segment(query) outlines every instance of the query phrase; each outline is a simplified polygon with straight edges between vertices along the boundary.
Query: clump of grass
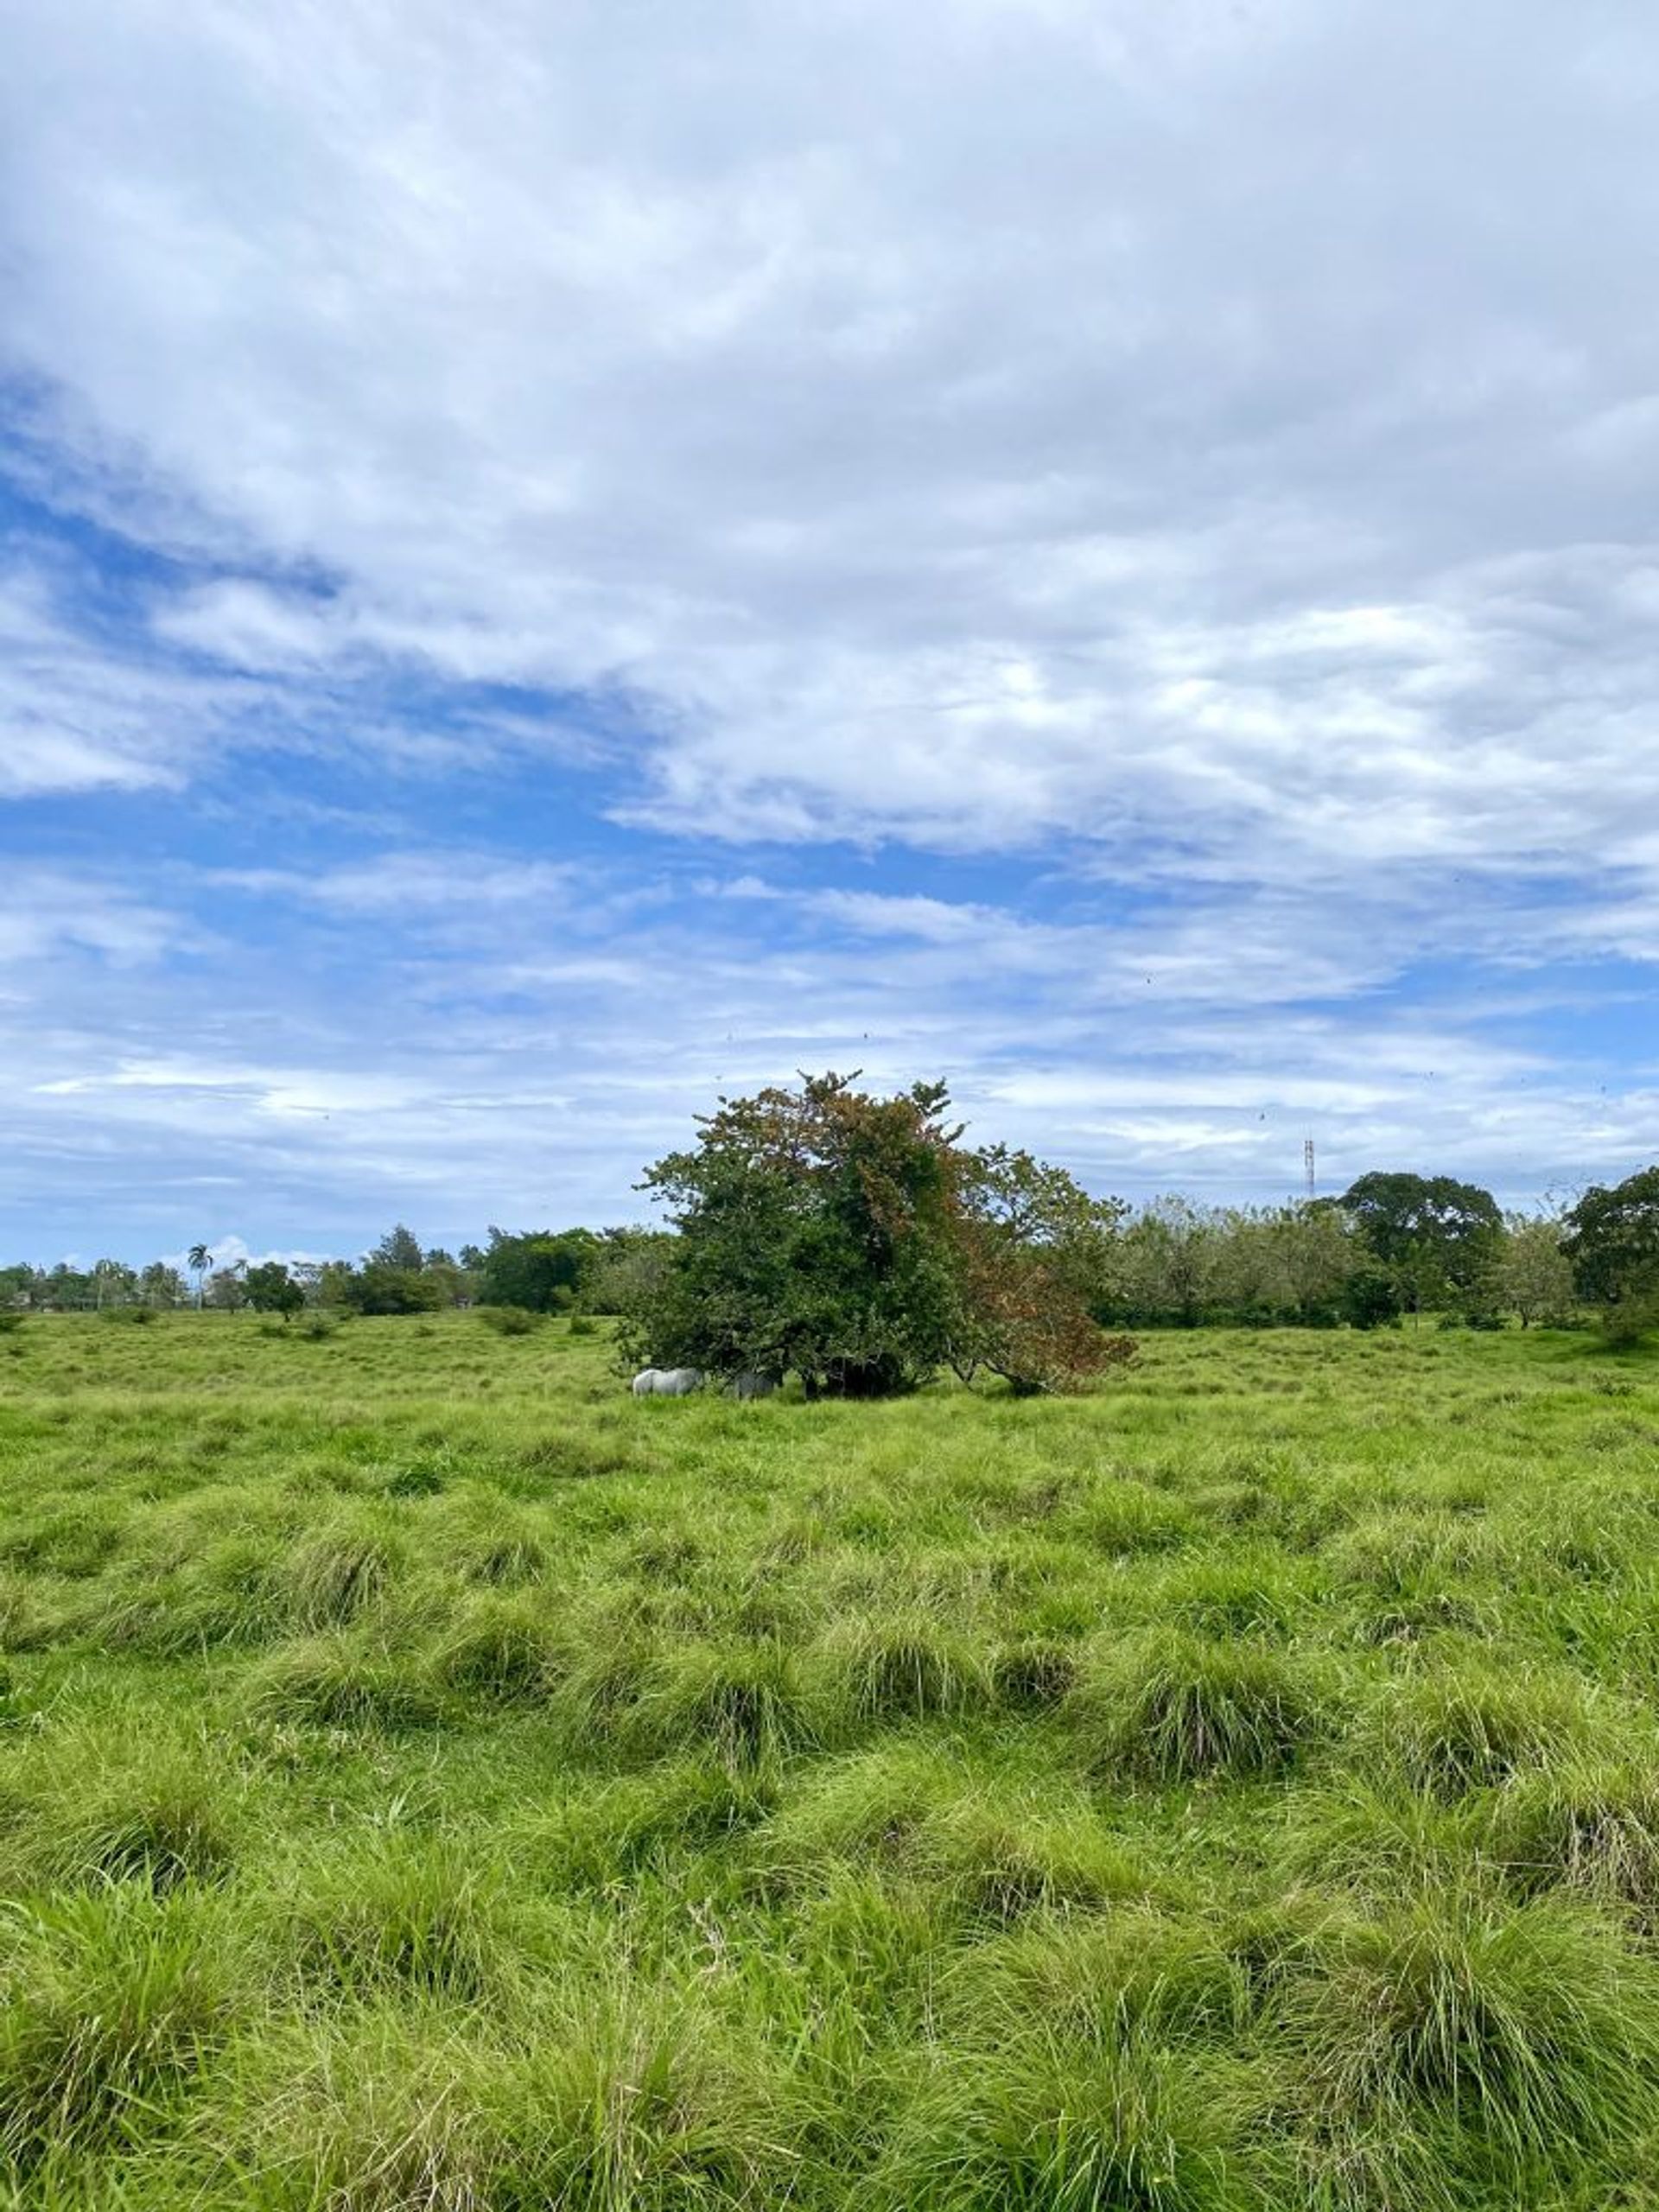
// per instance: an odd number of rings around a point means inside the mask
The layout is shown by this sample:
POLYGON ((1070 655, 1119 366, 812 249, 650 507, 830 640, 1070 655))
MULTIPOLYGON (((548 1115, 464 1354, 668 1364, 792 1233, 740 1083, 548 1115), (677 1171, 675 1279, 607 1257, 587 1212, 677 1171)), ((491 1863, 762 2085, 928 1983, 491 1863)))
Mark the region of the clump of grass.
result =
POLYGON ((48 1786, 36 1798, 19 1870, 40 1885, 60 1890, 133 1881, 160 1897, 186 1883, 214 1883, 228 1873, 234 1856, 229 1799, 224 1779, 201 1756, 167 1744, 131 1746, 113 1741, 109 1734, 81 1731, 57 1733, 41 1752, 51 1770, 48 1786))
POLYGON ((1080 1794, 1014 1789, 972 1775, 954 1758, 912 1740, 839 1761, 803 1794, 790 1800, 756 1841, 756 1858, 765 1885, 789 1892, 833 1886, 842 1872, 873 1867, 927 1888, 939 1909, 1005 1923, 1037 1909, 1091 1908, 1146 1891, 1146 1873, 1103 1829, 1080 1794))
POLYGON ((961 1716, 980 1706, 989 1694, 989 1671, 985 1653, 968 1638, 923 1612, 892 1617, 855 1617, 835 1626, 821 1647, 845 1709, 858 1724, 961 1716))
POLYGON ((600 1616, 573 1625, 574 1665, 557 1689, 556 1702, 573 1747, 593 1753, 613 1749, 626 1736, 632 1713, 650 1680, 657 1652, 655 1639, 629 1618, 600 1616))
POLYGON ((1366 1747, 1375 1765, 1398 1772, 1410 1785, 1446 1799, 1474 1788, 1502 1783, 1517 1772, 1566 1755, 1585 1743, 1589 1726, 1589 1707, 1584 1686, 1577 1676, 1521 1669, 1503 1672, 1473 1654, 1433 1672, 1396 1681, 1376 1700, 1366 1721, 1366 1747))
POLYGON ((1078 1671, 1078 1655, 1071 1646, 1046 1638, 1025 1637, 1005 1645, 997 1651, 992 1667, 992 1687, 997 1703, 1017 1711, 1039 1711, 1060 1706, 1076 1685, 1078 1671))
POLYGON ((1103 1484, 1077 1519, 1077 1534, 1087 1545, 1114 1558, 1174 1550, 1190 1540, 1194 1531, 1193 1516, 1182 1503, 1141 1482, 1124 1478, 1103 1484))
POLYGON ((635 1881, 645 1868, 677 1864, 682 1856, 729 1844, 767 1818, 776 1807, 776 1792, 766 1775, 734 1770, 708 1758, 664 1764, 645 1773, 619 1777, 573 1795, 551 1813, 539 1814, 509 1834, 505 1847, 513 1862, 535 1870, 537 1878, 555 1888, 606 1890, 635 1881))
POLYGON ((1251 1983, 1242 1961, 1202 1920, 1176 1918, 1145 1902, 1143 1883, 1140 1902, 1128 1901, 1109 1916, 1059 1922, 1039 1919, 962 1959, 943 1995, 946 2017, 963 2037, 1017 2038, 1033 2022, 1058 2037, 1106 2047, 1141 2037, 1167 2048, 1211 2044, 1235 2037, 1246 2028, 1252 2009, 1251 1983))
POLYGON ((454 1567, 467 1581, 501 1588, 514 1587, 539 1580, 547 1571, 548 1549, 534 1522, 509 1507, 493 1511, 488 1520, 465 1529, 452 1553, 454 1567))
POLYGON ((810 1787, 787 1802, 759 1843, 762 1866, 791 1882, 813 1881, 823 1876, 828 1861, 842 1861, 855 1866, 902 1865, 914 1853, 927 1822, 954 1802, 969 1785, 958 1760, 914 1740, 905 1740, 843 1758, 817 1775, 810 1787))
POLYGON ((1638 1927, 1649 1933, 1659 1927, 1659 1778, 1649 1758, 1600 1759, 1576 1756, 1515 1777, 1490 1803, 1483 1831, 1483 1846, 1524 1892, 1559 1886, 1631 1915, 1638 1927))
POLYGON ((323 1988, 359 2001, 385 1987, 474 1999, 485 1986, 493 1946, 490 1904, 462 1850, 448 1839, 393 1835, 310 1871, 290 1911, 289 1941, 304 1995, 323 1988))
POLYGON ((790 2198, 798 2163, 799 2124, 769 2053, 684 1987, 641 1991, 635 1983, 594 2003, 591 1994, 559 2024, 549 2022, 535 2054, 510 2070, 500 2092, 516 2114, 521 2201, 568 2208, 569 2212, 622 2212, 623 2207, 681 2209, 782 2203, 790 2198))
POLYGON ((1287 1993, 1284 2033, 1294 2056, 1295 2094, 1310 2122, 1318 2165, 1364 2178, 1376 2202, 1403 2202, 1402 2181, 1421 2202, 1444 2202, 1442 2177, 1430 2175, 1434 2150, 1510 2177, 1509 2202, 1535 2201, 1517 2179, 1559 2172, 1572 2154, 1633 2136, 1649 2121, 1659 2043, 1654 1971, 1596 1918, 1548 1903, 1507 1912, 1454 1897, 1422 1899, 1382 1919, 1334 1923, 1313 1946, 1305 1978, 1287 1993))
POLYGON ((1109 1837, 1086 1808, 1047 1805, 989 1790, 963 1796, 931 1814, 919 1831, 913 1860, 919 1877, 935 1885, 947 1902, 977 1918, 1007 1923, 1032 1913, 1095 1910, 1146 1892, 1145 1869, 1109 1837))
POLYGON ((228 2023, 233 1967, 225 1919, 205 1917, 198 1900, 185 1891, 161 1900, 128 1885, 66 1898, 10 1920, 0 1974, 0 2156, 25 2171, 49 2154, 83 2154, 154 2126, 158 2115, 177 2107, 188 2086, 223 2039, 228 2023))
POLYGON ((385 1494, 390 1497, 401 1499, 429 1497, 442 1494, 445 1487, 444 1477, 438 1468, 425 1463, 417 1463, 397 1471, 388 1479, 385 1486, 385 1494))
POLYGON ((1236 2212, 1241 2202, 1213 2085, 1191 2060, 1135 2040, 1110 2049, 1068 2044, 1033 2030, 990 2057, 974 2050, 951 2052, 935 2063, 904 2113, 874 2182, 875 2200, 887 2212, 923 2205, 944 2212, 977 2212, 990 2207, 1065 2212, 1236 2212))
POLYGON ((1351 1898, 1392 1902, 1403 1897, 1478 1885, 1487 1871, 1480 1838, 1465 1805, 1351 1774, 1342 1774, 1326 1789, 1298 1793, 1287 1804, 1277 1861, 1285 1877, 1313 1896, 1338 1891, 1351 1898))
POLYGON ((491 1595, 474 1600, 456 1617, 432 1653, 435 1677, 450 1689, 466 1696, 498 1704, 538 1701, 569 1669, 569 1655, 548 1619, 545 1606, 522 1599, 491 1595))
POLYGON ((1204 1637, 1222 1638, 1246 1635, 1280 1639, 1288 1636, 1298 1615, 1306 1606, 1305 1594, 1291 1579, 1282 1560, 1253 1556, 1242 1559, 1206 1557, 1172 1570, 1147 1588, 1143 1602, 1147 1611, 1165 1624, 1204 1637))
POLYGON ((340 1626, 355 1619, 383 1595, 403 1560, 402 1548, 383 1530, 367 1520, 351 1519, 323 1523, 301 1538, 283 1565, 283 1582, 296 1623, 308 1630, 340 1626))
POLYGON ((250 1708, 254 1718, 264 1720, 290 1720, 324 1727, 402 1729, 429 1725, 440 1718, 440 1701, 431 1683, 406 1657, 340 1633, 313 1637, 274 1652, 250 1681, 250 1708))
POLYGON ((1080 1680, 1068 1706, 1091 1764, 1099 1770, 1135 1776, 1158 1783, 1182 1783, 1212 1776, 1251 1777, 1280 1773, 1292 1766, 1327 1732, 1332 1713, 1324 1681, 1306 1663, 1268 1648, 1165 1634, 1100 1656, 1080 1680))
POLYGON ((1354 1625, 1354 1639, 1358 1644, 1376 1648, 1411 1648, 1435 1637, 1488 1637, 1497 1631, 1497 1607, 1468 1594, 1451 1589, 1433 1589, 1382 1597, 1358 1611, 1354 1625))
POLYGON ((628 1716, 627 1739, 635 1748, 658 1756, 705 1748, 727 1764, 750 1767, 814 1747, 821 1738, 823 1719, 822 1702, 804 1682, 792 1655, 774 1644, 752 1643, 717 1644, 677 1643, 659 1650, 628 1716))

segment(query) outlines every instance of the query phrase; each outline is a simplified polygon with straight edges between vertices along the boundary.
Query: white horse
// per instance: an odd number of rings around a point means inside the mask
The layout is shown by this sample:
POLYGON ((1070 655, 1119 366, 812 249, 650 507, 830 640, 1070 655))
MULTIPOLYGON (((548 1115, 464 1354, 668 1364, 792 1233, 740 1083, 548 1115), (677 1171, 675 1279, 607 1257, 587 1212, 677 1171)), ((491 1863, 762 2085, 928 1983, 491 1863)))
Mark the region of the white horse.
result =
POLYGON ((631 1387, 632 1395, 638 1398, 653 1395, 682 1396, 691 1394, 701 1387, 703 1378, 702 1371, 694 1368, 679 1368, 670 1370, 647 1368, 634 1376, 631 1387))

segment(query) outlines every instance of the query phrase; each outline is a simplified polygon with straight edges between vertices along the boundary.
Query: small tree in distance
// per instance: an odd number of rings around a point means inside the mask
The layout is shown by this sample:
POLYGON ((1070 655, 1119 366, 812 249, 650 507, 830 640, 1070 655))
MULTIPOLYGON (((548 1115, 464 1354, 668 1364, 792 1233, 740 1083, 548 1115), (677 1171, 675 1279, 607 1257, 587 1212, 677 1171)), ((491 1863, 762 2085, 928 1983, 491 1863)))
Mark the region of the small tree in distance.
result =
POLYGON ((306 1302, 303 1287, 292 1275, 285 1262, 270 1261, 247 1269, 244 1283, 247 1301, 257 1312, 279 1313, 286 1323, 302 1309, 306 1302))

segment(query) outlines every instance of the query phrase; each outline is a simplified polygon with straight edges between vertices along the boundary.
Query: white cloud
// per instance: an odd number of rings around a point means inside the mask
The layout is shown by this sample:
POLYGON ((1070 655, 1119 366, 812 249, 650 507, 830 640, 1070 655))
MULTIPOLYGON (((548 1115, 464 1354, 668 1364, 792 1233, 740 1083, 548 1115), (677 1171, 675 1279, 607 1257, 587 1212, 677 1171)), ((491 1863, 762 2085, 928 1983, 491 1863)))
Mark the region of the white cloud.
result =
POLYGON ((25 537, 0 583, 0 798, 189 792, 237 750, 273 755, 292 815, 167 875, 135 845, 94 870, 34 853, 0 896, 0 1095, 29 1158, 138 1225, 210 1190, 351 1220, 467 1189, 477 1214, 626 1210, 638 1163, 678 1138, 713 1093, 832 1060, 895 1082, 944 1067, 993 1133, 1073 1157, 1101 1181, 1294 1182, 1304 1126, 1351 1172, 1399 1154, 1516 1179, 1632 1164, 1652 1137, 1646 1077, 1491 1039, 1505 982, 1529 1037, 1560 1010, 1551 961, 1659 959, 1659 548, 1650 486, 1659 312, 1637 283, 1656 214, 1648 106, 1659 42, 1641 10, 1295 1, 934 0, 801 9, 351 0, 268 16, 211 1, 63 0, 14 23, 0 94, 1 365, 26 397, 25 489, 109 534, 75 554, 25 537), (605 867, 566 850, 492 842, 516 793, 575 760, 609 809, 605 867), (433 803, 308 849, 289 828, 331 803, 321 771, 343 755, 418 771, 433 803), (1441 969, 1457 988, 1414 1007, 1414 972, 1441 969))
MULTIPOLYGON (((1651 420, 1655 328, 1617 270, 1639 264, 1651 210, 1644 121, 1589 26, 1553 10, 1265 7, 833 6, 818 12, 579 6, 551 19, 506 0, 461 16, 423 0, 285 15, 279 32, 203 0, 159 18, 73 0, 18 27, 10 87, 12 358, 62 390, 83 461, 141 458, 160 530, 210 529, 343 580, 328 599, 228 579, 157 604, 157 634, 267 676, 406 659, 459 677, 627 690, 654 702, 658 729, 631 819, 735 837, 884 836, 980 849, 1077 836, 1128 852, 1160 833, 1236 869, 1465 863, 1590 862, 1659 791, 1649 628, 1619 613, 1627 572, 1656 558, 1650 514, 1628 466, 1651 420), (1503 581, 1517 556, 1531 565, 1524 600, 1503 581)), ((89 742, 26 766, 32 778, 146 773, 145 756, 89 742)))

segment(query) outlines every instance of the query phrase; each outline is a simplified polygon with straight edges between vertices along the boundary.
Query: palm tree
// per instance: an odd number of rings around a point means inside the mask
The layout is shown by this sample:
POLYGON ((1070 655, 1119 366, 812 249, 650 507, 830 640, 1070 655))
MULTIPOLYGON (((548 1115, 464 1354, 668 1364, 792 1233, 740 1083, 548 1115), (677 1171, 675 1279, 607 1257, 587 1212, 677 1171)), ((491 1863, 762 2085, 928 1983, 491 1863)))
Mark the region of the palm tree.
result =
POLYGON ((198 1242, 190 1248, 188 1255, 188 1263, 197 1274, 197 1297, 198 1311, 201 1310, 203 1300, 203 1282, 206 1269, 212 1264, 213 1255, 204 1243, 198 1242))

